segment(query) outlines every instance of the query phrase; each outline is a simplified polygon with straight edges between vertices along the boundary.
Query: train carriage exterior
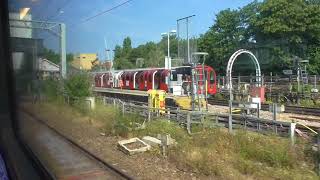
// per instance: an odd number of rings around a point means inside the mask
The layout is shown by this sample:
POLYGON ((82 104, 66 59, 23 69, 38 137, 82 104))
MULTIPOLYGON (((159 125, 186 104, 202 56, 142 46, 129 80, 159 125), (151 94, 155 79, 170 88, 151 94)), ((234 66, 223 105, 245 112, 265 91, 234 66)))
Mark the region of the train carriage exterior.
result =
MULTIPOLYGON (((180 67, 174 67, 170 70, 162 68, 152 68, 132 70, 123 70, 111 72, 101 73, 97 73, 94 78, 95 82, 93 86, 101 88, 114 88, 132 90, 149 91, 147 90, 154 89, 163 90, 171 94, 176 86, 181 86, 180 89, 183 89, 185 93, 190 90, 191 82, 191 66, 182 66, 180 67)), ((201 87, 198 91, 199 94, 213 95, 217 93, 216 78, 216 73, 212 67, 208 66, 204 66, 204 68, 200 65, 194 69, 197 73, 198 83, 199 87, 201 87)))

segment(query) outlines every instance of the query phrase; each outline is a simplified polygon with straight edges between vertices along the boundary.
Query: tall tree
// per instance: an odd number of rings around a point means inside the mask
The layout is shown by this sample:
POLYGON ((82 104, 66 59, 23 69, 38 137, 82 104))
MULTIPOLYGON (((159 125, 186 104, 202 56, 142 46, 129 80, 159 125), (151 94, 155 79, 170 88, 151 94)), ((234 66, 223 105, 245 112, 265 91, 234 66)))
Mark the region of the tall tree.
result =
POLYGON ((115 48, 115 58, 114 60, 115 64, 115 68, 120 69, 125 69, 134 67, 134 65, 129 61, 129 57, 132 50, 131 41, 132 40, 128 37, 126 37, 123 42, 122 49, 121 47, 117 45, 115 48))
POLYGON ((200 36, 199 43, 199 47, 198 45, 200 51, 208 52, 209 56, 207 62, 210 65, 214 67, 220 73, 224 73, 227 63, 228 59, 232 54, 239 46, 244 39, 245 29, 241 23, 240 12, 237 10, 232 10, 228 9, 222 11, 216 15, 216 21, 214 25, 205 34, 200 36))
POLYGON ((132 46, 130 37, 126 37, 123 42, 123 55, 125 56, 129 56, 131 52, 132 48, 132 46))

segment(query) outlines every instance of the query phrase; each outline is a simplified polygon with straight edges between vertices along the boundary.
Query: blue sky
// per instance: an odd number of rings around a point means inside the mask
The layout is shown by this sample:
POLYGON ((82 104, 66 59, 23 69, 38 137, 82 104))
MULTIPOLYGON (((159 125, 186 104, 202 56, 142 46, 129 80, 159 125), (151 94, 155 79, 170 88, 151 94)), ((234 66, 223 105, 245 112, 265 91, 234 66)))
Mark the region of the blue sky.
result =
MULTIPOLYGON (((32 12, 34 20, 46 20, 49 16, 51 21, 65 22, 67 26, 67 52, 97 53, 102 54, 104 47, 104 38, 105 36, 109 48, 113 48, 117 44, 122 44, 122 40, 127 36, 131 37, 133 46, 135 47, 148 41, 159 41, 161 38, 161 33, 172 29, 176 29, 176 19, 194 14, 197 15, 192 19, 191 28, 191 35, 198 35, 207 31, 209 27, 213 24, 215 15, 221 10, 229 8, 233 9, 241 7, 251 2, 253 0, 134 0, 123 6, 110 12, 97 17, 85 23, 79 24, 83 20, 100 12, 108 9, 125 1, 126 0, 29 0, 32 4, 32 12), (58 13, 59 9, 64 13, 58 13)), ((46 33, 45 38, 46 45, 56 49, 57 40, 46 33)), ((21 2, 28 0, 15 0, 21 2)))

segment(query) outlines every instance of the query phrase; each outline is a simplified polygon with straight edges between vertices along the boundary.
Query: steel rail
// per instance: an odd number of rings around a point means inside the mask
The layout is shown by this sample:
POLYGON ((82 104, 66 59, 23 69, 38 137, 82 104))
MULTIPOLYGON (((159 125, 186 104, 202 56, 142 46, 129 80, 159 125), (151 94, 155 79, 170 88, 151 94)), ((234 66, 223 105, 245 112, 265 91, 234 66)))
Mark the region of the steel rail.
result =
POLYGON ((97 156, 93 153, 83 147, 77 143, 60 132, 51 126, 43 120, 36 116, 34 113, 30 112, 23 108, 21 108, 21 111, 32 117, 32 118, 48 128, 58 135, 62 137, 64 139, 70 144, 82 151, 85 154, 94 160, 101 164, 105 166, 107 170, 109 170, 116 174, 120 176, 121 178, 130 180, 134 178, 125 173, 116 167, 97 156))
MULTIPOLYGON (((315 108, 300 106, 294 106, 286 105, 285 108, 285 113, 292 113, 296 114, 309 115, 320 116, 320 108, 315 108)), ((208 103, 212 105, 215 105, 228 106, 228 102, 223 100, 220 100, 208 99, 208 103)), ((269 107, 269 104, 262 104, 261 107, 262 110, 264 110, 268 111, 269 107)))

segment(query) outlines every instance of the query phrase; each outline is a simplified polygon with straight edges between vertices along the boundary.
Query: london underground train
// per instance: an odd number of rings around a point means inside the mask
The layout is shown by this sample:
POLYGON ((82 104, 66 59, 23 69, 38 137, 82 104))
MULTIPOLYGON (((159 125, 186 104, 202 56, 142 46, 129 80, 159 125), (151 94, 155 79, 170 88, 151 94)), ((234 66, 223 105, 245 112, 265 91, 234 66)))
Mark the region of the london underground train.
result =
POLYGON ((105 72, 99 72, 95 73, 94 78, 94 84, 95 88, 104 89, 117 89, 130 90, 147 91, 151 89, 162 90, 174 95, 186 95, 190 94, 191 87, 192 81, 192 71, 194 71, 194 82, 199 86, 195 86, 198 90, 198 94, 204 94, 209 96, 216 94, 217 90, 216 77, 216 73, 212 67, 199 65, 193 68, 190 66, 186 66, 172 67, 171 69, 159 68, 130 69, 124 70, 117 70, 105 72))

